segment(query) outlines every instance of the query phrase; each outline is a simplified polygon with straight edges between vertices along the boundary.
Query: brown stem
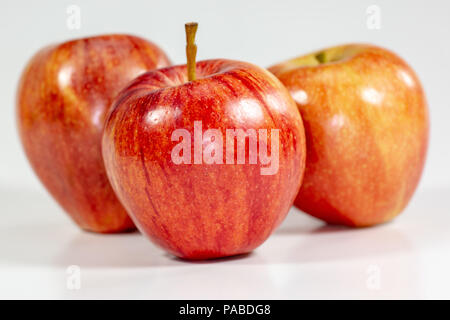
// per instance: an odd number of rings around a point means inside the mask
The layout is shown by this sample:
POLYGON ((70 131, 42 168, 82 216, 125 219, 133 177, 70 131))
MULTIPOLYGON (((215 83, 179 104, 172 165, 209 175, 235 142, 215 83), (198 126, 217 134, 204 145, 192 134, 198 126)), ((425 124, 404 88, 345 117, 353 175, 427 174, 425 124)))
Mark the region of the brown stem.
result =
POLYGON ((198 25, 199 24, 195 22, 185 23, 186 40, 187 44, 186 47, 187 65, 188 81, 192 81, 196 79, 196 59, 197 47, 195 43, 195 37, 198 25))

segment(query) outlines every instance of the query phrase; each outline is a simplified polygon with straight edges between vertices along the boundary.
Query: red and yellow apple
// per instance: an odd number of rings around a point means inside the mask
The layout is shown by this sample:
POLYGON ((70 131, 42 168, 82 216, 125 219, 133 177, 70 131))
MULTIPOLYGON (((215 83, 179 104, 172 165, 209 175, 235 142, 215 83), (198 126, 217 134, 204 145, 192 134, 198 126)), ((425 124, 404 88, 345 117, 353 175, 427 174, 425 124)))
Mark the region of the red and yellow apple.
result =
POLYGON ((268 71, 248 63, 221 59, 202 61, 192 65, 192 53, 195 57, 195 48, 188 43, 188 65, 181 65, 148 72, 134 80, 118 97, 106 122, 102 144, 105 166, 113 188, 139 229, 154 242, 178 257, 189 259, 205 259, 235 255, 249 252, 261 244, 284 219, 298 191, 303 174, 305 158, 305 141, 302 120, 294 102, 283 85, 268 71), (278 152, 278 158, 265 163, 251 154, 251 132, 267 133, 266 139, 259 137, 258 146, 259 156, 264 148, 272 156, 278 152), (247 133, 240 138, 230 135, 231 129, 247 133), (278 169, 270 173, 263 173, 276 160, 278 169), (238 144, 243 142, 245 155, 239 153, 238 144), (278 148, 271 144, 278 135, 278 148), (181 151, 177 148, 181 143, 188 145, 181 151))
POLYGON ((304 180, 294 204, 300 209, 329 223, 360 227, 374 225, 391 220, 405 208, 417 187, 424 165, 428 142, 429 123, 426 99, 420 82, 413 70, 400 58, 388 50, 374 46, 353 44, 335 47, 297 58, 272 66, 269 70, 278 77, 287 88, 297 104, 305 125, 307 156, 304 180))
POLYGON ((112 190, 107 178, 101 153, 101 137, 106 114, 113 99, 127 83, 145 71, 169 65, 169 61, 165 54, 154 44, 141 38, 128 35, 104 35, 88 38, 80 39, 46 47, 38 52, 27 65, 22 75, 17 94, 17 117, 20 136, 27 156, 34 170, 44 185, 57 201, 80 227, 86 230, 104 233, 126 231, 135 227, 112 190))

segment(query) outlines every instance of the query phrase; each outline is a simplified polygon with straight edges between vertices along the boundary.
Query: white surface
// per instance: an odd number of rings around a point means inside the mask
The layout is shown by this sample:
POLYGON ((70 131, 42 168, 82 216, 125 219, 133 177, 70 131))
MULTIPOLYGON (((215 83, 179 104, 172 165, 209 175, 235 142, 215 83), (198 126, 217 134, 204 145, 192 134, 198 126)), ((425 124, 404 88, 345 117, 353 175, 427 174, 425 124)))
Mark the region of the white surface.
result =
POLYGON ((318 1, 229 0, 225 1, 143 1, 139 0, 117 1, 48 1, 1 0, 0 5, 0 36, 2 43, 0 60, 0 298, 23 297, 48 298, 282 298, 450 298, 449 282, 450 272, 450 207, 447 202, 450 194, 449 102, 448 85, 450 70, 450 30, 450 1, 380 1, 376 0, 318 1), (245 60, 264 66, 323 47, 350 42, 369 42, 389 48, 404 57, 418 73, 427 94, 431 115, 431 139, 426 169, 418 193, 409 207, 395 222, 372 229, 350 230, 325 226, 320 222, 293 210, 284 224, 266 243, 249 256, 206 263, 186 263, 167 256, 138 234, 106 236, 84 233, 78 230, 43 190, 24 157, 16 132, 14 114, 14 101, 16 86, 23 67, 32 54, 47 44, 95 34, 116 32, 137 34, 152 40, 163 48, 175 63, 184 63, 184 22, 193 20, 200 22, 197 39, 199 59, 224 58, 245 60), (68 265, 79 265, 81 269, 81 289, 73 291, 66 289, 68 265), (74 4, 81 8, 81 30, 67 29, 67 7, 74 4), (367 29, 367 7, 377 5, 381 11, 381 30, 367 29), (380 288, 376 289, 376 273, 380 275, 380 288))
POLYGON ((280 299, 327 298, 450 298, 450 214, 447 203, 450 189, 427 190, 417 195, 404 213, 393 222, 377 227, 358 230, 328 226, 293 209, 281 227, 260 247, 250 255, 240 257, 193 263, 180 260, 166 254, 138 233, 118 235, 100 235, 79 231, 46 194, 1 188, 1 202, 3 206, 2 219, 9 222, 0 226, 0 241, 2 248, 0 255, 0 298, 56 298, 193 299, 280 299), (69 290, 67 268, 71 265, 78 265, 81 271, 81 286, 79 290, 69 290))

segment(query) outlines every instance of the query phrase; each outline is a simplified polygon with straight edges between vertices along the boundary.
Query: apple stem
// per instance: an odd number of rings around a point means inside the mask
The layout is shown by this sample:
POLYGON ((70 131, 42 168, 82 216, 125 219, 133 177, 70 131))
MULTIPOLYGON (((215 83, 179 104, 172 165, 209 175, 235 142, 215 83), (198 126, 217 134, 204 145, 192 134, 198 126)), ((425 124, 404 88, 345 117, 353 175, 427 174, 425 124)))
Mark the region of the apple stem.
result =
POLYGON ((196 61, 197 47, 195 43, 195 37, 198 25, 199 24, 195 22, 185 23, 186 40, 187 44, 186 46, 187 66, 188 80, 191 81, 196 80, 196 61))

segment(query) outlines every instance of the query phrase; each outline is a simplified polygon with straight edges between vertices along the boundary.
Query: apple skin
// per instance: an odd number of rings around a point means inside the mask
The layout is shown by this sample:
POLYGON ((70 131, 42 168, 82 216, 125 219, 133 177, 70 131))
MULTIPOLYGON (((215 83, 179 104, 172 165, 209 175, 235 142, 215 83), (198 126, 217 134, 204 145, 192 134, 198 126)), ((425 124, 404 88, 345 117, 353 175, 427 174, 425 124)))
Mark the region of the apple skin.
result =
POLYGON ((295 202, 296 206, 305 212, 329 223, 358 227, 369 226, 389 221, 399 214, 409 202, 418 184, 425 163, 429 132, 428 109, 423 89, 413 70, 400 58, 388 50, 370 45, 352 44, 328 49, 282 63, 269 68, 288 89, 296 102, 304 121, 307 147, 307 158, 304 180, 295 202))
MULTIPOLYGON (((102 144, 105 166, 114 190, 141 232, 149 237, 152 241, 176 256, 187 259, 208 259, 248 253, 261 244, 284 219, 299 189, 304 169, 305 157, 305 141, 303 123, 294 102, 284 86, 268 71, 247 63, 222 59, 201 61, 196 64, 197 80, 188 82, 186 66, 175 66, 149 72, 139 77, 124 90, 117 99, 106 122, 102 144), (171 134, 175 129, 184 128, 193 135, 194 121, 202 121, 203 132, 209 128, 219 129, 225 138, 225 129, 279 129, 279 171, 273 175, 260 175, 261 163, 249 164, 247 150, 245 164, 174 164, 171 158, 171 151, 177 142, 171 142, 171 134)), ((216 142, 202 140, 204 147, 216 142)))
POLYGON ((70 216, 82 229, 103 233, 120 232, 135 229, 134 225, 115 195, 107 178, 101 153, 101 136, 107 112, 113 99, 125 85, 137 76, 149 70, 169 65, 169 61, 165 54, 154 44, 141 38, 128 35, 103 35, 94 37, 75 40, 41 49, 31 60, 22 73, 17 94, 17 119, 20 137, 26 154, 34 170, 41 181, 51 194, 70 216))

